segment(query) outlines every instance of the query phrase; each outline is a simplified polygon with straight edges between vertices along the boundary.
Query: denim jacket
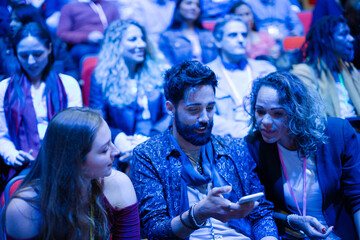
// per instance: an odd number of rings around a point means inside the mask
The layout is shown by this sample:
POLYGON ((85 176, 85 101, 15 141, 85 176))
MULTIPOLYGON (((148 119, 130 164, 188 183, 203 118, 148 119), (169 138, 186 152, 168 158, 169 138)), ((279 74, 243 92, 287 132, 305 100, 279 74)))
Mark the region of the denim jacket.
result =
MULTIPOLYGON (((186 60, 191 60, 193 56, 192 53, 192 48, 191 41, 185 37, 180 29, 170 29, 161 34, 159 41, 159 48, 171 64, 175 65, 182 62, 186 60)), ((207 63, 215 59, 218 54, 218 50, 215 44, 214 38, 211 32, 207 30, 201 29, 197 29, 197 31, 201 47, 202 52, 201 57, 203 63, 207 63)))

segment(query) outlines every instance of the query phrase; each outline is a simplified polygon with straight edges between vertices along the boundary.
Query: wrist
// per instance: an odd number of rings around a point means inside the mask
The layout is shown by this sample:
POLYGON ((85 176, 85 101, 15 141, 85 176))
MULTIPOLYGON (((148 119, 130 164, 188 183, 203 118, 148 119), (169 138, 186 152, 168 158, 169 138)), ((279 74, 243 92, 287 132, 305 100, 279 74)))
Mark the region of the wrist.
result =
POLYGON ((197 222, 197 223, 201 224, 205 222, 210 216, 207 215, 206 212, 203 211, 202 205, 202 201, 199 202, 192 207, 194 207, 193 212, 194 210, 194 217, 197 222))
POLYGON ((199 214, 196 218, 195 215, 195 209, 198 204, 199 203, 195 203, 194 205, 190 207, 189 212, 189 219, 191 223, 194 227, 200 228, 204 226, 205 226, 206 222, 206 219, 203 219, 201 216, 199 219, 199 214))
POLYGON ((289 214, 288 216, 287 214, 286 220, 289 227, 294 230, 296 231, 300 230, 295 226, 294 221, 296 217, 297 219, 298 215, 294 214, 289 214))

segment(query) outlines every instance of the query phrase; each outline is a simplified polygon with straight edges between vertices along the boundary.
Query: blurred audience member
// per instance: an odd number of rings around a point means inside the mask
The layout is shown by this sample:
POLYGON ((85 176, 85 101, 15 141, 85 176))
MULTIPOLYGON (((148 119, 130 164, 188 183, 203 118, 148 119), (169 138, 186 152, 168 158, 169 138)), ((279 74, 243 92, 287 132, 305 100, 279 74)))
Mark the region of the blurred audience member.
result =
POLYGON ((60 38, 71 47, 70 53, 73 57, 75 63, 79 66, 81 58, 87 54, 94 54, 99 52, 100 48, 100 44, 104 37, 104 31, 111 22, 119 18, 119 15, 117 7, 114 3, 104 0, 78 0, 78 1, 67 3, 61 10, 61 14, 59 24, 57 31, 57 36, 60 38))
MULTIPOLYGON (((172 20, 176 3, 174 2, 177 0, 131 0, 132 10, 132 14, 126 19, 132 19, 136 21, 145 28, 149 38, 154 44, 158 45, 160 34, 165 31, 169 26, 172 20)), ((121 14, 121 18, 124 19, 124 18, 121 14)))
POLYGON ((7 8, 5 7, 0 7, 0 81, 12 75, 16 72, 18 68, 17 69, 18 64, 8 64, 11 63, 17 62, 17 60, 13 53, 12 46, 12 45, 9 34, 10 34, 10 22, 11 20, 9 12, 7 8))
POLYGON ((47 0, 45 4, 44 12, 44 16, 46 20, 46 23, 51 33, 55 35, 56 34, 57 26, 58 28, 61 13, 60 12, 63 6, 71 2, 75 1, 77 0, 50 0, 52 1, 47 0))
POLYGON ((255 21, 255 25, 258 31, 267 33, 275 39, 280 40, 288 36, 299 36, 304 34, 304 28, 302 23, 297 15, 297 13, 292 9, 290 0, 245 0, 251 7, 253 12, 255 21))
POLYGON ((207 63, 215 59, 218 53, 214 43, 214 39, 211 32, 203 28, 201 21, 201 0, 178 0, 175 10, 172 22, 168 30, 161 34, 159 43, 159 47, 171 64, 177 64, 182 62, 185 60, 197 60, 204 63, 207 63))
POLYGON ((244 105, 243 98, 249 93, 252 82, 256 78, 277 70, 276 68, 267 61, 255 60, 246 57, 247 37, 248 33, 247 26, 240 16, 234 15, 227 15, 218 21, 215 26, 214 33, 216 44, 219 50, 220 55, 213 61, 207 65, 214 71, 217 76, 218 81, 218 85, 215 97, 216 102, 213 133, 221 136, 229 135, 236 137, 242 137, 246 135, 249 129, 249 116, 244 110, 244 105))
POLYGON ((246 2, 242 1, 237 1, 231 8, 229 13, 239 15, 242 19, 247 25, 248 30, 247 41, 247 56, 254 59, 259 56, 270 56, 276 58, 278 58, 280 54, 280 46, 276 45, 276 41, 267 33, 259 32, 255 29, 254 18, 253 13, 250 7, 246 2))
POLYGON ((37 155, 49 121, 57 112, 65 108, 75 106, 82 106, 82 101, 80 88, 76 80, 67 75, 56 73, 52 68, 54 60, 51 38, 50 34, 37 23, 29 23, 18 30, 13 40, 14 52, 21 66, 20 71, 15 74, 11 77, 0 82, 0 154, 9 168, 9 178, 17 172, 29 165, 37 155))
POLYGON ((358 0, 349 0, 346 2, 345 9, 345 13, 344 15, 348 22, 349 28, 350 26, 350 31, 351 35, 355 38, 354 43, 354 58, 353 63, 357 69, 360 69, 360 1, 358 0))
POLYGON ((339 16, 343 15, 344 11, 344 3, 348 0, 317 0, 317 1, 313 10, 312 25, 318 20, 324 16, 335 15, 339 16))
MULTIPOLYGON (((68 51, 65 43, 61 39, 57 37, 52 35, 52 49, 55 59, 54 63, 53 68, 56 72, 60 72, 71 76, 78 80, 77 68, 73 60, 68 51)), ((20 5, 13 8, 11 15, 11 20, 10 25, 11 35, 14 36, 20 28, 28 23, 32 22, 36 22, 42 26, 46 29, 48 29, 45 23, 43 18, 40 14, 39 10, 30 5, 20 5)), ((19 69, 19 65, 17 61, 12 62, 7 62, 8 65, 13 65, 19 69)))
POLYGON ((202 0, 202 6, 201 6, 203 10, 202 19, 205 20, 215 20, 222 17, 229 12, 230 9, 232 5, 238 1, 239 0, 202 0))
POLYGON ((306 40, 302 48, 302 54, 301 58, 305 57, 305 63, 294 65, 292 72, 308 85, 317 90, 320 94, 326 105, 326 112, 328 116, 345 118, 359 116, 360 114, 360 74, 350 61, 353 59, 354 53, 353 43, 354 39, 351 35, 349 28, 343 16, 325 16, 315 23, 311 28, 306 37, 306 40))
POLYGON ((91 84, 90 95, 90 107, 102 110, 104 118, 109 124, 115 144, 123 155, 131 152, 134 146, 143 141, 153 133, 165 130, 169 124, 169 120, 166 121, 167 117, 164 98, 162 90, 161 65, 157 59, 152 47, 148 41, 143 27, 132 20, 116 20, 106 29, 104 41, 99 56, 98 61, 91 84))
POLYGON ((89 109, 77 108, 70 108, 59 113, 51 120, 43 142, 42 147, 33 167, 6 207, 5 214, 5 232, 9 239, 129 239, 136 240, 140 239, 140 229, 137 200, 132 183, 125 174, 112 169, 112 163, 118 151, 111 141, 111 134, 108 126, 99 113, 89 109))

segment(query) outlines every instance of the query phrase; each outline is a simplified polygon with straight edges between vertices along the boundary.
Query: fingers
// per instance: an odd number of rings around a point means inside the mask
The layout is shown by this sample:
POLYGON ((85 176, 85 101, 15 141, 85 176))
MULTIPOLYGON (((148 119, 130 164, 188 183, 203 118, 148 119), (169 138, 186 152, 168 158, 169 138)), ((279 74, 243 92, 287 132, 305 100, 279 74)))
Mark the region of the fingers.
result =
POLYGON ((36 159, 30 154, 32 151, 28 153, 24 151, 20 150, 19 153, 20 156, 25 159, 30 161, 34 161, 36 159))
POLYGON ((224 186, 222 187, 216 187, 212 189, 209 193, 209 195, 221 197, 223 196, 220 194, 224 194, 230 192, 232 188, 231 186, 224 186))

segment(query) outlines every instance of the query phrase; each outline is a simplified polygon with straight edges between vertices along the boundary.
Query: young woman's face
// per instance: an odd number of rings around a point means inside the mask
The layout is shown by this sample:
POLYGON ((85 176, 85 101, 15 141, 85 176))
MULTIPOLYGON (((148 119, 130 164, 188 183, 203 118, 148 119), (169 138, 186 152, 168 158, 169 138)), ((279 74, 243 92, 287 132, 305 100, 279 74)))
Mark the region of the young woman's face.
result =
POLYGON ((18 43, 17 48, 17 56, 20 63, 23 69, 25 70, 29 77, 34 78, 41 78, 43 71, 48 63, 48 57, 51 52, 51 48, 48 48, 41 42, 35 37, 29 35, 24 38, 18 43))
POLYGON ((111 141, 111 133, 107 124, 104 120, 95 135, 94 140, 92 144, 90 152, 87 154, 85 163, 84 164, 84 176, 89 179, 96 179, 110 175, 112 170, 112 165, 114 158, 119 152, 118 150, 111 141))
POLYGON ((135 63, 135 64, 139 63, 144 62, 145 58, 145 51, 147 46, 146 44, 145 37, 142 32, 140 28, 134 25, 129 25, 129 27, 125 30, 123 38, 121 44, 123 48, 123 56, 126 63, 135 63))
POLYGON ((201 9, 200 8, 200 1, 198 0, 184 0, 180 3, 179 10, 180 14, 184 20, 187 20, 194 21, 199 17, 201 9))
POLYGON ((253 14, 251 10, 247 5, 244 4, 236 8, 235 13, 235 14, 240 16, 245 23, 246 23, 249 30, 251 30, 253 28, 254 22, 253 14))
POLYGON ((283 106, 279 102, 279 98, 277 90, 271 87, 266 86, 262 86, 259 91, 256 101, 255 110, 255 115, 256 123, 262 136, 264 141, 268 143, 272 143, 279 142, 282 146, 287 146, 289 137, 288 130, 288 118, 287 113, 283 106))

